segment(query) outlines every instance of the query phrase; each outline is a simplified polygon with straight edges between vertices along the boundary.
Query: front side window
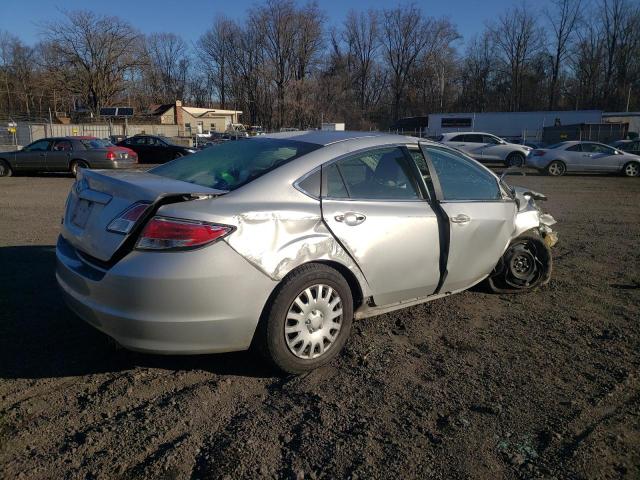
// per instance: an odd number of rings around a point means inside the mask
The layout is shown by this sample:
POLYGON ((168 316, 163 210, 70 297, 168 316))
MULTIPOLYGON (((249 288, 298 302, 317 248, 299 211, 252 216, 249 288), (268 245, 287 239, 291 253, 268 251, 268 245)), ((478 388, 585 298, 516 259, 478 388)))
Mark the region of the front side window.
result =
POLYGON ((483 143, 494 144, 500 144, 500 142, 496 137, 489 135, 483 135, 483 143))
POLYGON ((432 162, 439 180, 443 195, 445 201, 475 200, 482 201, 493 201, 503 199, 496 177, 474 162, 456 153, 445 149, 434 147, 425 147, 424 152, 432 162))
POLYGON ((611 148, 607 146, 599 144, 591 143, 587 143, 589 144, 583 144, 583 151, 587 152, 608 154, 610 155, 614 154, 614 150, 611 148))
POLYGON ((402 149, 398 147, 391 147, 368 151, 345 158, 335 163, 336 169, 327 168, 327 195, 337 197, 338 193, 331 188, 339 189, 341 179, 344 189, 343 193, 354 199, 389 200, 413 200, 421 198, 416 180, 407 157, 402 149))
POLYGON ((152 174, 196 184, 201 186, 223 190, 234 190, 271 171, 295 159, 320 148, 319 145, 285 139, 255 138, 241 142, 228 142, 210 147, 197 153, 178 159, 150 170, 152 174))
POLYGON ((51 142, 48 140, 40 140, 29 145, 22 150, 29 151, 47 151, 51 142))

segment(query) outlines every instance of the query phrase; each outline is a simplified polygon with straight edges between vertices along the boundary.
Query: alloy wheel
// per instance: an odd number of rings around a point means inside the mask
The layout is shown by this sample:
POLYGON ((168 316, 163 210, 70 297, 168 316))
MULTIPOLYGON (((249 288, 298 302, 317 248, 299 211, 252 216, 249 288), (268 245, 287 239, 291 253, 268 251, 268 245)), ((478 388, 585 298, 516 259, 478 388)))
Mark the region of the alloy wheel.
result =
POLYGON ((627 164, 624 170, 625 175, 629 177, 635 177, 639 175, 640 173, 640 165, 636 163, 631 163, 627 164))
POLYGON ((324 355, 332 346, 338 337, 342 324, 343 314, 341 298, 335 290, 328 285, 317 284, 307 288, 298 294, 288 310, 284 327, 285 340, 289 349, 296 357, 304 359, 313 359, 324 355))
POLYGON ((559 176, 564 174, 565 170, 564 165, 561 163, 557 161, 550 163, 548 170, 551 175, 555 176, 559 176))

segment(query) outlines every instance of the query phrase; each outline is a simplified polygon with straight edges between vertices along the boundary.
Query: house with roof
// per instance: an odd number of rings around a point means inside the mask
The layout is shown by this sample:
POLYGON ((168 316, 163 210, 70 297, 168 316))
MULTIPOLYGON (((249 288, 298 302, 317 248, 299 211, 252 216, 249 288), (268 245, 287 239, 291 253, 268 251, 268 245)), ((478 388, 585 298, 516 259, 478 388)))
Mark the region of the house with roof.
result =
POLYGON ((151 105, 146 115, 152 123, 163 125, 177 125, 179 130, 180 136, 191 136, 198 133, 219 132, 223 132, 227 130, 231 124, 237 124, 243 111, 210 108, 192 107, 184 106, 180 100, 176 100, 175 103, 160 105, 151 105))

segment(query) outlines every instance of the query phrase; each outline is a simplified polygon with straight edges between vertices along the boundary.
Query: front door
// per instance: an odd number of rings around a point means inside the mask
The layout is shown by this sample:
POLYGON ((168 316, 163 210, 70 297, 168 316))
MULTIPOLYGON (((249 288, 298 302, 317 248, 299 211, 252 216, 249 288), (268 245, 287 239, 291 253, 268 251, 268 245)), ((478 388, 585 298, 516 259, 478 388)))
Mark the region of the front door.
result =
POLYGON ((435 175, 431 175, 433 186, 439 205, 448 218, 450 238, 448 252, 446 277, 440 289, 440 293, 452 292, 468 288, 486 277, 494 268, 508 246, 515 228, 516 205, 514 201, 502 192, 496 177, 482 166, 454 151, 444 148, 422 144, 421 148, 430 168, 434 170, 435 175))
POLYGON ((587 160, 590 170, 610 172, 618 172, 622 167, 623 160, 620 155, 617 155, 614 148, 602 144, 594 143, 583 143, 582 148, 583 152, 588 155, 587 160))
POLYGON ((439 259, 440 249, 437 217, 425 197, 425 192, 420 188, 416 173, 404 147, 388 147, 368 150, 352 154, 322 168, 322 212, 324 220, 334 235, 360 267, 372 290, 376 305, 383 305, 427 296, 433 293, 439 281, 439 259))
POLYGON ((46 166, 46 155, 50 145, 51 141, 47 139, 41 139, 25 147, 20 151, 16 153, 15 162, 16 170, 25 171, 38 171, 45 170, 46 166))

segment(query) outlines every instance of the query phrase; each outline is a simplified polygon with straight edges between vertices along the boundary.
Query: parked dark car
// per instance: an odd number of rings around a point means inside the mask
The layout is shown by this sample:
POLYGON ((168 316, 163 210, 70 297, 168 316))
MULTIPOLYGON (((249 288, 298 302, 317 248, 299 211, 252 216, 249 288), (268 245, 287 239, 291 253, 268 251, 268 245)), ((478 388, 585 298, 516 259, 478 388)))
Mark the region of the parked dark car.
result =
POLYGON ((635 139, 631 140, 621 140, 611 143, 612 146, 620 150, 636 155, 640 155, 640 139, 635 139))
POLYGON ((9 152, 0 152, 0 176, 10 176, 14 173, 40 172, 70 172, 75 176, 79 168, 109 169, 120 168, 130 168, 137 165, 138 159, 137 155, 134 151, 124 147, 116 146, 105 140, 87 136, 42 138, 26 146, 22 150, 9 152))
POLYGON ((153 163, 155 164, 164 163, 195 152, 195 149, 190 148, 175 144, 163 137, 148 135, 136 135, 119 142, 117 145, 129 148, 137 152, 140 163, 153 163))

